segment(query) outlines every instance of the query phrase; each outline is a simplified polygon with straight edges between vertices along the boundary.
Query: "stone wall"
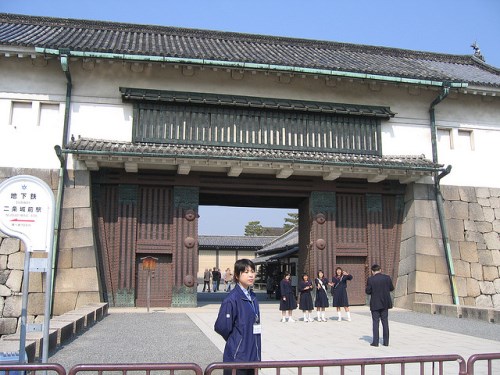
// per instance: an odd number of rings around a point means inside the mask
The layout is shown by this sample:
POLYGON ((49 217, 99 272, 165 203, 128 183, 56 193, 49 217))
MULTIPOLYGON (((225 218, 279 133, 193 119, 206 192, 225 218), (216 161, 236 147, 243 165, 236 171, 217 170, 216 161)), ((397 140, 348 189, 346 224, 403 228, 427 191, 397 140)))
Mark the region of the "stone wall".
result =
MULTIPOLYGON (((54 290, 53 315, 59 315, 90 303, 100 302, 99 288, 90 203, 90 180, 88 172, 75 172, 71 171, 65 179, 65 190, 61 220, 59 247, 56 257, 57 263, 55 273, 54 290)), ((25 252, 23 242, 15 238, 11 238, 0 232, 0 335, 15 333, 18 328, 21 314, 24 259, 25 252)), ((31 272, 29 278, 28 315, 28 323, 43 321, 45 294, 45 274, 31 272)), ((56 196, 58 184, 58 171, 23 170, 4 168, 0 170, 0 182, 12 176, 23 174, 32 175, 40 178, 50 186, 56 196)), ((34 252, 33 257, 41 256, 34 252)))
MULTIPOLYGON (((500 308, 500 242, 499 238, 500 226, 500 189, 442 186, 441 190, 444 198, 444 213, 448 231, 455 275, 456 286, 460 305, 471 306, 500 308)), ((398 278, 395 295, 395 306, 412 309, 414 302, 449 304, 453 303, 448 269, 437 212, 434 189, 432 185, 413 184, 408 186, 405 201, 405 216, 403 224, 398 278)))

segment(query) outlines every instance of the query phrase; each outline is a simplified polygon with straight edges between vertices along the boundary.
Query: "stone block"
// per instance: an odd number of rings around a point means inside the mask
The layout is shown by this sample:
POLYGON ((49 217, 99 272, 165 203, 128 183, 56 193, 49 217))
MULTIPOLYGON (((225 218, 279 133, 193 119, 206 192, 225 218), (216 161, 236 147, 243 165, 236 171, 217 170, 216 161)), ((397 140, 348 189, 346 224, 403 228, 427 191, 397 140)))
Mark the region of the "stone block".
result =
POLYGON ((436 269, 435 268, 435 256, 428 255, 422 254, 417 254, 416 256, 415 267, 414 271, 419 271, 435 273, 436 269))
POLYGON ((72 265, 73 257, 73 249, 61 248, 58 254, 57 258, 58 270, 63 269, 67 269, 72 268, 73 264, 72 265))
POLYGON ((479 263, 482 265, 489 265, 494 266, 493 258, 492 253, 490 250, 482 250, 478 249, 478 253, 479 263))
POLYGON ((56 292, 60 293, 77 292, 98 292, 99 290, 97 272, 95 268, 78 268, 76 269, 64 269, 58 270, 56 277, 56 292))
POLYGON ((475 188, 476 192, 476 197, 479 198, 490 198, 490 192, 489 188, 483 187, 477 187, 475 188))
POLYGON ((90 172, 87 170, 74 170, 74 179, 75 187, 79 188, 80 187, 89 187, 90 185, 90 172))
POLYGON ((434 304, 433 303, 415 302, 414 301, 413 307, 413 311, 421 313, 434 314, 436 313, 434 304))
POLYGON ((461 260, 455 260, 454 263, 455 275, 460 277, 464 277, 468 278, 471 277, 470 264, 469 262, 465 262, 461 260))
POLYGON ((490 322, 489 309, 485 308, 473 307, 465 306, 461 306, 462 318, 472 319, 476 320, 480 320, 490 322))
POLYGON ((497 294, 500 294, 500 279, 496 279, 498 280, 494 280, 493 283, 497 294))
POLYGON ((91 228, 92 226, 92 216, 90 207, 87 207, 83 208, 75 208, 74 211, 74 228, 91 228))
POLYGON ((454 201, 459 201, 460 199, 460 195, 458 187, 454 186, 443 185, 440 188, 443 199, 447 201, 453 200, 454 201))
POLYGON ((493 208, 487 207, 483 207, 483 211, 484 217, 486 222, 488 222, 492 223, 495 219, 495 213, 493 208))
POLYGON ((460 242, 464 241, 464 227, 463 220, 453 219, 449 219, 451 220, 447 220, 448 234, 451 241, 455 241, 460 242))
POLYGON ((455 241, 451 241, 449 242, 451 255, 452 259, 460 259, 459 242, 455 241))
POLYGON ((0 270, 5 270, 7 269, 7 265, 8 257, 7 255, 0 255, 0 270))
POLYGON ((494 280, 498 279, 499 275, 498 271, 498 267, 494 266, 483 266, 483 272, 484 280, 493 282, 494 280))
POLYGON ((442 233, 440 224, 439 219, 430 219, 429 224, 430 222, 431 233, 431 237, 442 240, 442 233))
POLYGON ((474 187, 469 187, 459 186, 458 189, 460 197, 460 201, 461 200, 465 202, 477 202, 476 192, 474 187))
POLYGON ((485 207, 490 207, 490 202, 489 198, 481 198, 477 197, 477 201, 479 205, 480 205, 484 208, 485 207))
POLYGON ((408 276, 404 275, 397 278, 397 280, 394 293, 395 297, 399 297, 404 296, 408 294, 407 289, 408 276))
POLYGON ((447 275, 440 275, 432 273, 416 271, 416 291, 421 293, 444 294, 449 295, 450 291, 450 286, 449 279, 447 275))
POLYGON ((90 189, 88 185, 83 187, 73 188, 66 189, 64 194, 63 205, 64 209, 65 208, 90 207, 90 189))
POLYGON ((88 328, 94 324, 95 320, 95 311, 93 310, 82 310, 78 309, 65 313, 64 316, 71 316, 78 319, 84 318, 84 328, 88 328))
POLYGON ((7 318, 3 317, 1 318, 0 319, 0 335, 4 335, 13 334, 16 332, 17 326, 17 318, 7 318))
POLYGON ((493 209, 495 209, 500 208, 500 198, 496 197, 493 197, 489 199, 490 203, 490 207, 493 209))
POLYGON ((415 256, 411 257, 408 257, 400 260, 399 265, 399 275, 406 275, 412 272, 416 271, 416 261, 415 256))
POLYGON ((463 277, 456 277, 455 280, 455 282, 457 293, 458 296, 463 298, 468 296, 467 293, 467 283, 466 281, 467 279, 463 277))
POLYGON ((108 307, 109 307, 108 303, 104 302, 94 302, 90 303, 83 307, 91 307, 95 309, 96 311, 96 319, 99 320, 108 315, 108 307))
POLYGON ((44 283, 43 285, 44 280, 43 273, 39 272, 31 272, 29 278, 29 292, 43 292, 44 290, 44 283))
POLYGON ((65 208, 62 210, 61 221, 61 229, 70 229, 74 228, 74 219, 73 208, 65 208))
POLYGON ((15 238, 11 238, 9 237, 7 238, 3 238, 0 244, 0 254, 5 255, 10 255, 19 251, 20 251, 20 240, 15 238))
POLYGON ((460 242, 459 245, 460 258, 465 261, 473 263, 474 262, 478 263, 477 245, 473 242, 460 242))
POLYGON ((17 252, 8 256, 7 267, 8 268, 12 270, 23 270, 24 268, 25 253, 23 252, 17 252))
POLYGON ((477 307, 481 307, 492 308, 493 306, 491 296, 487 295, 481 295, 476 298, 476 305, 477 307))
MULTIPOLYGON (((12 293, 11 289, 4 285, 0 285, 0 297, 7 297, 11 295, 12 293)), ((3 309, 3 299, 1 299, 2 306, 1 306, 3 309)), ((1 312, 1 308, 0 310, 1 312)))
POLYGON ((477 228, 476 222, 471 220, 464 220, 464 229, 467 231, 471 231, 476 232, 478 231, 477 228))
POLYGON ((500 323, 500 308, 496 308, 496 309, 492 311, 493 319, 494 322, 496 323, 500 323))
MULTIPOLYGON (((496 294, 492 296, 493 307, 496 309, 500 309, 500 294, 496 294)), ((495 321, 498 322, 500 321, 495 321)))
POLYGON ((434 257, 435 265, 435 272, 438 274, 448 274, 448 266, 446 258, 443 256, 441 257, 434 257))
POLYGON ((23 271, 14 269, 10 273, 8 278, 5 284, 8 288, 10 288, 12 292, 20 292, 22 287, 23 277, 23 271))
POLYGON ((452 305, 453 301, 451 295, 452 294, 432 294, 432 299, 434 303, 439 304, 452 305))
POLYGON ((480 290, 479 283, 476 279, 470 278, 468 278, 466 282, 467 284, 467 296, 474 297, 475 297, 479 296, 481 292, 480 290))
POLYGON ((420 293, 414 293, 413 295, 415 296, 414 301, 417 302, 432 303, 432 297, 430 294, 420 293))
POLYGON ((91 304, 96 303, 100 302, 100 296, 99 292, 79 292, 77 298, 76 304, 76 308, 79 308, 84 306, 93 305, 91 304))
POLYGON ((499 231, 500 233, 500 220, 496 219, 495 219, 492 224, 492 230, 498 233, 499 231))
POLYGON ((3 312, 3 317, 8 318, 17 318, 21 316, 22 306, 22 296, 18 295, 12 295, 14 296, 7 297, 5 298, 5 302, 3 312))
POLYGON ((58 346, 65 342, 69 341, 75 334, 74 329, 74 323, 71 321, 63 321, 55 319, 50 319, 50 328, 56 330, 58 334, 57 336, 57 340, 58 346))
POLYGON ((89 246, 87 247, 75 248, 72 253, 73 257, 72 263, 74 268, 83 268, 96 267, 96 255, 95 250, 93 246, 89 246))
POLYGON ((483 221, 485 222, 477 222, 476 225, 477 231, 483 234, 491 232, 493 230, 493 226, 491 222, 483 221))
POLYGON ((417 200, 419 201, 415 201, 415 215, 416 217, 427 218, 433 219, 437 217, 437 212, 436 203, 437 202, 433 201, 417 200))
POLYGON ((457 305, 443 304, 436 303, 435 305, 434 303, 435 312, 436 314, 451 317, 456 317, 454 318, 460 317, 459 310, 457 305))
POLYGON ((402 226, 401 240, 403 241, 408 239, 411 238, 415 237, 415 218, 410 218, 405 221, 402 226))
POLYGON ((429 200, 434 199, 433 189, 432 185, 424 184, 413 184, 413 196, 414 200, 429 200))
POLYGON ((412 237, 401 242, 400 249, 400 259, 403 259, 409 257, 414 257, 416 252, 416 238, 412 237))
POLYGON ((92 228, 82 228, 80 229, 76 229, 62 230, 60 238, 60 248, 71 248, 80 247, 93 246, 94 242, 92 228))
MULTIPOLYGON (((0 272, 0 285, 5 285, 6 282, 10 274, 11 270, 5 269, 1 269, 0 272)), ((4 256, 2 257, 7 257, 5 256, 4 256)))
POLYGON ((498 266, 500 267, 500 250, 491 250, 492 259, 493 263, 493 265, 498 266))
POLYGON ((465 297, 461 303, 462 305, 469 306, 475 306, 475 298, 473 297, 465 297))
POLYGON ((484 295, 491 295, 496 294, 495 288, 493 282, 489 281, 479 281, 479 284, 481 292, 484 295))
POLYGON ((483 281, 483 268, 481 264, 477 263, 471 263, 471 277, 477 280, 483 281))
POLYGON ((28 306, 27 308, 28 314, 33 315, 43 315, 44 313, 45 301, 45 294, 43 293, 29 293, 28 298, 28 306))
POLYGON ((421 237, 432 237, 430 219, 417 217, 415 219, 415 235, 421 237))
POLYGON ((467 220, 468 218, 468 203, 460 201, 448 201, 450 202, 445 202, 444 207, 445 217, 448 219, 454 219, 467 220))
POLYGON ((442 242, 437 239, 425 237, 416 237, 416 253, 419 254, 429 255, 436 256, 444 256, 444 251, 442 246, 442 242))
POLYGON ((408 294, 415 294, 416 292, 416 283, 417 273, 415 272, 413 272, 408 275, 407 287, 408 289, 408 294))
POLYGON ((76 292, 64 293, 56 292, 55 294, 54 292, 53 314, 57 316, 61 315, 69 311, 74 310, 76 306, 76 302, 78 293, 76 292))
POLYGON ((394 298, 394 305, 395 307, 404 309, 411 310, 413 306, 414 296, 414 294, 394 298))
MULTIPOLYGON (((493 232, 489 232, 491 233, 485 233, 484 235, 484 239, 486 243, 488 249, 493 249, 497 250, 500 249, 500 242, 499 233, 493 232)), ((10 259, 12 255, 8 258, 10 259)))
POLYGON ((500 208, 495 208, 494 211, 495 215, 495 219, 498 219, 496 220, 500 219, 500 208))
MULTIPOLYGON (((40 358, 42 357, 44 341, 43 338, 43 332, 26 332, 26 342, 35 342, 36 347, 35 352, 35 358, 40 358)), ((49 329, 49 351, 55 349, 57 346, 57 330, 49 329)), ((3 340, 12 341, 20 341, 20 333, 15 333, 15 334, 2 337, 3 340)))
POLYGON ((482 207, 477 203, 469 203, 469 209, 468 218, 469 220, 480 221, 485 221, 484 214, 482 207))
POLYGON ((76 335, 82 332, 85 328, 85 315, 83 314, 77 314, 69 312, 64 314, 63 314, 53 319, 54 320, 72 322, 74 331, 75 336, 76 335))

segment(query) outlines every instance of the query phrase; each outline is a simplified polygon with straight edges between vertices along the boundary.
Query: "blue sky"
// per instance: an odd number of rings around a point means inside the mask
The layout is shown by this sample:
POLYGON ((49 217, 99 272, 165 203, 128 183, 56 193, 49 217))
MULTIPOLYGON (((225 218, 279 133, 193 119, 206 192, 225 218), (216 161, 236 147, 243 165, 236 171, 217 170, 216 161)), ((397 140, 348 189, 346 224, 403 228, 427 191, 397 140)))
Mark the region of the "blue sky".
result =
MULTIPOLYGON (((230 0, 185 0, 181 1, 161 0, 99 0, 74 1, 68 0, 0 0, 0 12, 70 18, 89 19, 228 31, 323 40, 464 55, 473 54, 471 44, 476 41, 488 64, 500 68, 500 0, 287 0, 254 0, 250 1, 230 0)), ((282 226, 289 210, 214 208, 200 207, 200 234, 243 235, 246 223, 258 219, 264 226, 282 226)))

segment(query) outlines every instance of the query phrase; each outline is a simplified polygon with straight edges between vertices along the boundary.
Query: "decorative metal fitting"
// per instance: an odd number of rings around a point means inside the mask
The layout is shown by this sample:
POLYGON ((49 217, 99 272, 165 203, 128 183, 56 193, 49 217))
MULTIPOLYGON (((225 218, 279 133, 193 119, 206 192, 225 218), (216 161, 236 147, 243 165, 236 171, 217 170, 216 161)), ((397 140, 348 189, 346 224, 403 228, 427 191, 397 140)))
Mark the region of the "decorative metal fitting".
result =
POLYGON ((326 247, 326 241, 323 239, 317 239, 315 243, 317 249, 318 248, 320 250, 324 250, 326 247))
POLYGON ((184 245, 188 248, 193 248, 195 246, 196 242, 196 240, 194 238, 190 237, 186 237, 184 241, 184 245))

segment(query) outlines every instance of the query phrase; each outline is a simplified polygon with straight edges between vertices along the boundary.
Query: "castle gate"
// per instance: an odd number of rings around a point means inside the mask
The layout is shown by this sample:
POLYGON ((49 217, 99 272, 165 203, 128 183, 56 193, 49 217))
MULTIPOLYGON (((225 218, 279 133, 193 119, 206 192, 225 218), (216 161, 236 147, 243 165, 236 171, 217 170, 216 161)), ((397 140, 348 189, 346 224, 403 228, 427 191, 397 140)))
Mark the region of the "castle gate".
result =
POLYGON ((113 306, 144 306, 146 272, 142 269, 141 260, 148 255, 159 259, 151 282, 152 306, 196 306, 196 289, 198 221, 198 205, 221 205, 246 207, 295 208, 299 210, 299 274, 304 271, 313 276, 321 268, 329 278, 338 264, 355 276, 350 288, 351 304, 365 303, 364 287, 370 264, 377 262, 396 280, 399 260, 400 230, 403 216, 405 184, 432 173, 436 166, 422 158, 384 157, 381 150, 381 121, 388 121, 393 114, 387 107, 353 105, 125 88, 121 88, 123 100, 132 104, 134 109, 132 142, 113 142, 82 138, 72 141, 65 150, 91 169, 92 205, 103 296, 113 306))

